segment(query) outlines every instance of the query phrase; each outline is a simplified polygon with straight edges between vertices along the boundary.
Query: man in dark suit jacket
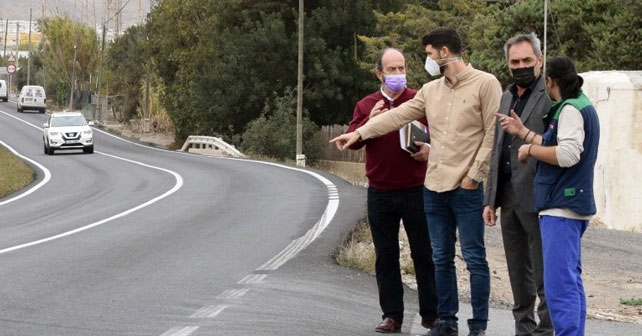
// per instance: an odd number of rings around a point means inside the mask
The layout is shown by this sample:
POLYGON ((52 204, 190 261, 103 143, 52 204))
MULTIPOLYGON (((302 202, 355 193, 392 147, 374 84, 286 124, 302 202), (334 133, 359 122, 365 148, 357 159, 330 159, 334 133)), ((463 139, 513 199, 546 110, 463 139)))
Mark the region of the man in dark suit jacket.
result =
MULTIPOLYGON (((529 158, 527 164, 520 164, 518 160, 518 150, 525 140, 506 133, 501 126, 498 118, 485 198, 484 219, 487 226, 494 226, 496 219, 495 210, 501 207, 501 227, 511 286, 514 299, 513 313, 515 320, 515 335, 554 335, 544 293, 543 278, 542 246, 538 218, 534 208, 533 191, 533 182, 537 160, 529 158), (538 296, 540 301, 537 310, 539 324, 535 319, 535 307, 538 296)), ((532 131, 525 139, 544 132, 543 118, 553 103, 545 92, 544 78, 541 74, 543 59, 540 47, 540 42, 535 33, 517 35, 507 41, 504 48, 509 68, 513 77, 513 83, 503 94, 498 113, 518 118, 532 131)))

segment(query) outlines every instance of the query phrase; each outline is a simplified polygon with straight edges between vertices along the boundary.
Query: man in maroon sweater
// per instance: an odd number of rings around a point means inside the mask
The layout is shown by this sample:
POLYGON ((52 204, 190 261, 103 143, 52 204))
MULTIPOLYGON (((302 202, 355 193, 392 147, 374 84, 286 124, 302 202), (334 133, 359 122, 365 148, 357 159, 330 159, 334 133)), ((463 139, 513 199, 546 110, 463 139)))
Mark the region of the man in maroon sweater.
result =
MULTIPOLYGON (((380 305, 383 312, 383 321, 374 329, 378 332, 389 333, 400 332, 404 315, 403 292, 399 260, 399 230, 401 219, 407 233, 416 274, 422 325, 428 329, 437 323, 437 298, 434 277, 434 267, 430 242, 423 206, 423 188, 429 152, 430 148, 428 144, 416 143, 421 150, 413 155, 401 148, 399 131, 394 131, 383 136, 355 143, 350 149, 359 149, 366 145, 366 174, 369 180, 368 197, 368 217, 376 253, 376 275, 380 305)), ((399 50, 390 48, 381 52, 376 62, 376 76, 382 84, 380 90, 367 96, 357 103, 352 120, 346 133, 351 132, 363 125, 371 118, 401 104, 415 96, 416 91, 405 86, 406 80, 405 58, 399 50)), ((427 123, 424 117, 420 122, 427 123)))

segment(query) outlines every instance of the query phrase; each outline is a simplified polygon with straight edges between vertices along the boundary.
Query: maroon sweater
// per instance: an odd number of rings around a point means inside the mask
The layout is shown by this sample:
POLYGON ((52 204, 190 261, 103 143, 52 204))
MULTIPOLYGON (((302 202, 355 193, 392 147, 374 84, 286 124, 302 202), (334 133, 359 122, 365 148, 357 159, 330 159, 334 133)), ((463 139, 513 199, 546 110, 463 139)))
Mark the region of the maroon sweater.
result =
MULTIPOLYGON (((409 153, 400 148, 399 131, 394 131, 385 135, 353 144, 350 149, 361 149, 365 144, 365 159, 366 175, 369 180, 369 186, 382 190, 395 190, 406 189, 423 185, 427 168, 427 163, 418 161, 412 158, 409 153)), ((370 112, 378 101, 384 100, 384 109, 391 109, 413 98, 417 92, 407 87, 404 92, 394 100, 392 107, 390 101, 384 97, 380 90, 367 96, 358 102, 355 107, 352 120, 346 133, 354 131, 368 121, 370 112)), ((422 118, 420 122, 427 124, 426 119, 422 118)))

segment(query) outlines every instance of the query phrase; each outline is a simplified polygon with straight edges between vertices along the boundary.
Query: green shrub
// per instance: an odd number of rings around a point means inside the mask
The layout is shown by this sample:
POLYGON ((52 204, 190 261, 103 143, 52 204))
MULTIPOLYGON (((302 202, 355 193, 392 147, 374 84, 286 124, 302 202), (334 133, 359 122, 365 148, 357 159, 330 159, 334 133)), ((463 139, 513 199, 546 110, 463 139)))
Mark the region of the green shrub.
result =
MULTIPOLYGON (((242 136, 242 150, 247 153, 263 155, 283 160, 287 158, 294 159, 296 154, 296 92, 292 89, 287 89, 281 97, 275 94, 273 100, 266 102, 260 117, 250 122, 242 136)), ((303 151, 308 162, 312 163, 319 159, 323 149, 325 141, 321 135, 320 130, 310 119, 308 113, 304 109, 303 114, 303 151)))
POLYGON ((642 298, 632 298, 630 299, 620 299, 620 304, 624 305, 633 306, 642 306, 642 298))

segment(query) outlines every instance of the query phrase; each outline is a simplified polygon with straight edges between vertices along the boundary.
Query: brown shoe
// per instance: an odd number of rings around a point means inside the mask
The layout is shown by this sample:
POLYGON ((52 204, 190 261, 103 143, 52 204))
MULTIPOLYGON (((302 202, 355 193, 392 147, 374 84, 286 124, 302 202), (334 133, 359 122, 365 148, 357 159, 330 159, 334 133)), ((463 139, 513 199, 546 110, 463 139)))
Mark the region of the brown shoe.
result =
POLYGON ((430 329, 431 329, 438 325, 439 323, 439 318, 435 318, 429 319, 431 318, 426 318, 422 317, 421 325, 425 328, 430 329))
POLYGON ((385 333, 400 333, 401 331, 401 324, 397 323, 394 319, 390 318, 385 318, 375 329, 376 332, 385 333))

